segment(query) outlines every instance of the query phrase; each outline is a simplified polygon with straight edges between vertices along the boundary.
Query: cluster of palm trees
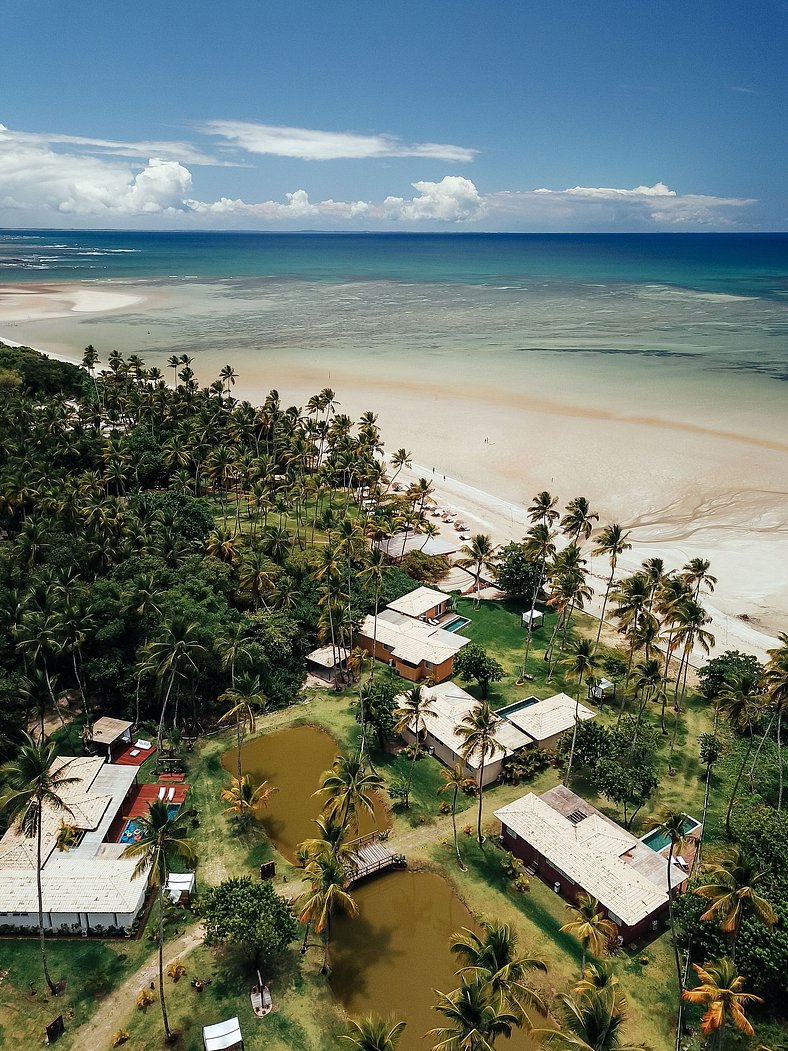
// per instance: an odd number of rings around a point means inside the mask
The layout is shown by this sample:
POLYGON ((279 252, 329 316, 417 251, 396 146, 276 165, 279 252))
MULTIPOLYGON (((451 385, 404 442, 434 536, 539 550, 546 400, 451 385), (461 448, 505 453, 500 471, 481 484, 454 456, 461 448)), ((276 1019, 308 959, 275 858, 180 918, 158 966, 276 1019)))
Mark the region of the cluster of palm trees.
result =
POLYGON ((330 966, 331 921, 338 914, 356 916, 358 906, 348 890, 353 869, 354 849, 353 837, 357 836, 362 815, 375 816, 375 790, 383 786, 383 778, 367 769, 362 752, 358 751, 348 756, 338 755, 331 769, 321 775, 319 787, 315 794, 323 800, 322 814, 316 821, 319 835, 300 843, 295 855, 303 871, 304 890, 296 902, 299 919, 305 926, 302 954, 308 950, 310 930, 323 937, 323 973, 328 973, 330 966))

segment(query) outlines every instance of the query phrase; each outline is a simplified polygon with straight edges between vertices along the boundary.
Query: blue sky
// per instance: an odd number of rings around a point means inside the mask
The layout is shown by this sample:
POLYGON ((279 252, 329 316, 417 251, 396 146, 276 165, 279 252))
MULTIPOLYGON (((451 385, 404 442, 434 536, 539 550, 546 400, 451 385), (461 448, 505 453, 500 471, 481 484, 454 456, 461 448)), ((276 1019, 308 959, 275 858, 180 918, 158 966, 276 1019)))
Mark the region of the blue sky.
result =
POLYGON ((786 104, 787 0, 662 2, 482 0, 282 2, 274 0, 107 3, 4 0, 0 16, 4 68, 0 113, 0 226, 273 229, 486 229, 493 230, 788 229, 786 104))

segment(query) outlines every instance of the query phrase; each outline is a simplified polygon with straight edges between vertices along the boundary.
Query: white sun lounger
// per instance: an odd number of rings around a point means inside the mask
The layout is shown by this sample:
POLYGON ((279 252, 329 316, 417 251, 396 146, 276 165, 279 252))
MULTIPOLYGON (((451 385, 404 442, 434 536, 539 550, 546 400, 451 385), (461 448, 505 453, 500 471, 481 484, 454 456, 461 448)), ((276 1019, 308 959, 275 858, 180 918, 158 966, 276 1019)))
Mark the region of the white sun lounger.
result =
POLYGON ((164 800, 167 791, 166 787, 163 787, 159 789, 157 800, 158 799, 159 801, 164 800))
POLYGON ((172 801, 174 799, 175 793, 175 788, 173 787, 172 786, 169 790, 167 797, 168 801, 172 801))

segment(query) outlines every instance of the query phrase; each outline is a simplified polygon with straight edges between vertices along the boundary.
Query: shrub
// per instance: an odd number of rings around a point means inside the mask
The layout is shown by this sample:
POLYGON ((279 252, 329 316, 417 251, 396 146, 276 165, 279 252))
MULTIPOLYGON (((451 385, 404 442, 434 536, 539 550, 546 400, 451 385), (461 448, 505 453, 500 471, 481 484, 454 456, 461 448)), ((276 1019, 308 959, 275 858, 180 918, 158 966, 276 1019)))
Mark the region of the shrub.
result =
POLYGON ((136 1000, 136 1004, 138 1008, 143 1010, 150 1006, 155 1001, 155 996, 152 990, 146 987, 141 990, 137 996, 136 1000))

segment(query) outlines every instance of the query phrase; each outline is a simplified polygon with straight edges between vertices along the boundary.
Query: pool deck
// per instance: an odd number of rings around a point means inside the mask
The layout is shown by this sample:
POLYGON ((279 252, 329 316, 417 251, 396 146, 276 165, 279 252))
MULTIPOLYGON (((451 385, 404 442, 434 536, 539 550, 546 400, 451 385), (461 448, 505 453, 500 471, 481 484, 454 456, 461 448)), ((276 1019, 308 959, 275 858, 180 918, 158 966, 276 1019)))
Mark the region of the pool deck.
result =
POLYGON ((182 783, 174 784, 170 782, 164 784, 147 784, 139 785, 128 801, 112 822, 105 839, 106 842, 119 842, 121 834, 128 820, 147 814, 150 804, 158 799, 161 788, 166 789, 165 800, 168 804, 182 806, 187 798, 189 785, 182 783), (174 790, 173 798, 169 798, 170 789, 174 790))

